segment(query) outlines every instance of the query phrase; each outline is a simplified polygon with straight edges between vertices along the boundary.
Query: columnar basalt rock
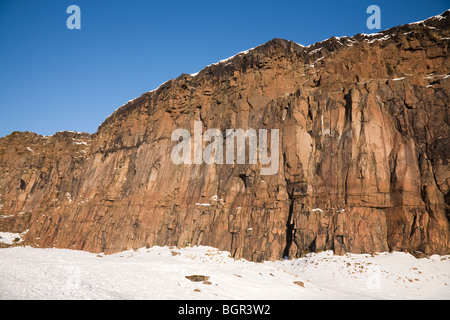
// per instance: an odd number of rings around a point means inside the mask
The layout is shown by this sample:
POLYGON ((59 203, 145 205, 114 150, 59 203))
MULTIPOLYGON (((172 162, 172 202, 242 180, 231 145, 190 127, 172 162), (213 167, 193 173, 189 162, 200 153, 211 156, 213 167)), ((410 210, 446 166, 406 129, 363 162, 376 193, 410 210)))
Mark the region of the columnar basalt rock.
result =
POLYGON ((447 254, 450 250, 449 222, 450 182, 449 156, 450 150, 449 68, 450 20, 449 11, 422 22, 393 28, 377 34, 333 38, 305 47, 290 41, 276 39, 225 61, 207 67, 195 75, 183 75, 119 108, 92 134, 65 132, 47 138, 31 133, 14 133, 0 140, 0 231, 25 232, 26 244, 42 247, 54 247, 110 253, 147 246, 166 246, 207 245, 230 251, 233 256, 258 261, 300 256, 308 251, 333 250, 338 254, 401 250, 413 252, 447 254), (171 151, 176 144, 170 137, 175 129, 183 128, 193 132, 195 121, 203 121, 203 130, 220 129, 226 140, 225 129, 278 129, 280 133, 280 167, 277 175, 260 175, 261 164, 205 164, 175 165, 171 160, 171 151))

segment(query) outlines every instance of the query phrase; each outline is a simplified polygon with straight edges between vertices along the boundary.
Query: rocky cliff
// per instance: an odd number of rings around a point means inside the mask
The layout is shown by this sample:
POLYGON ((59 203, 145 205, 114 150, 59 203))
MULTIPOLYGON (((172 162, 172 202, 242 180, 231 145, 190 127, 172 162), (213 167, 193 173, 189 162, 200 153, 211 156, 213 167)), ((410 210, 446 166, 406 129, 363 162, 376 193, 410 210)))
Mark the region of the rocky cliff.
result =
POLYGON ((290 41, 276 39, 204 69, 195 75, 183 75, 124 105, 107 118, 95 134, 65 132, 46 137, 27 132, 15 133, 0 139, 0 231, 24 232, 27 245, 64 248, 110 253, 147 246, 207 245, 230 251, 235 256, 257 261, 299 256, 308 251, 333 250, 338 254, 405 250, 417 253, 450 253, 450 171, 449 166, 450 140, 449 77, 450 11, 417 23, 397 27, 375 34, 333 38, 305 47, 290 41), (173 164, 171 153, 176 143, 171 138, 172 132, 181 127, 193 133, 195 121, 202 121, 204 131, 215 127, 225 133, 226 129, 278 129, 280 134, 279 171, 273 175, 261 175, 261 164, 173 164))

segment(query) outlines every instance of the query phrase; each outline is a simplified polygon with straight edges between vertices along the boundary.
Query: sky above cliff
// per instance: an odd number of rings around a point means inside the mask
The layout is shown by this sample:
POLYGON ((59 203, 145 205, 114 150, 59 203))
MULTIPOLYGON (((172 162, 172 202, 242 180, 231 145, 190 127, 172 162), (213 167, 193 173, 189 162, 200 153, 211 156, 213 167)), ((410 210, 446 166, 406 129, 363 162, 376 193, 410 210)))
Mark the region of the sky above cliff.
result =
POLYGON ((276 38, 283 38, 307 45, 335 36, 351 36, 358 33, 372 33, 395 26, 425 19, 443 12, 450 7, 448 0, 414 1, 367 1, 363 0, 335 1, 310 1, 288 0, 269 1, 207 0, 163 1, 141 0, 126 1, 110 0, 0 0, 0 138, 14 131, 30 131, 45 135, 51 135, 58 131, 70 130, 93 133, 108 115, 128 101, 156 88, 162 83, 183 73, 195 73, 208 65, 276 38), (366 22, 371 15, 365 12, 370 5, 378 5, 381 11, 381 30, 368 29, 366 22), (74 16, 66 10, 71 5, 77 5, 81 11, 80 29, 68 29, 67 20, 74 16))

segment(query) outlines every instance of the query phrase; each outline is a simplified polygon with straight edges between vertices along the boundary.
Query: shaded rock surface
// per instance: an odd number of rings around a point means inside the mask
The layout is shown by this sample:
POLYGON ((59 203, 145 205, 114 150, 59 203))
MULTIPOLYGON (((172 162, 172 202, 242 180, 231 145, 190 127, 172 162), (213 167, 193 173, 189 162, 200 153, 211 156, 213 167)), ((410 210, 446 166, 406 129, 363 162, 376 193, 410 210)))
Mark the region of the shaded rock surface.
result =
POLYGON ((305 47, 290 41, 276 39, 225 61, 207 67, 194 76, 183 74, 121 107, 103 122, 95 134, 64 132, 46 137, 27 132, 12 134, 0 140, 0 232, 26 232, 26 244, 42 247, 55 247, 109 253, 147 246, 168 246, 207 245, 230 251, 233 256, 257 261, 300 256, 308 251, 333 250, 338 254, 401 250, 425 253, 449 254, 450 183, 449 156, 450 151, 449 66, 450 20, 449 11, 423 22, 397 27, 372 35, 359 34, 352 37, 333 38, 305 47), (265 176, 260 174, 261 164, 174 165, 169 156, 176 143, 170 140, 173 129, 184 128, 193 133, 194 121, 202 121, 204 129, 278 129, 280 133, 280 167, 277 175, 265 176))

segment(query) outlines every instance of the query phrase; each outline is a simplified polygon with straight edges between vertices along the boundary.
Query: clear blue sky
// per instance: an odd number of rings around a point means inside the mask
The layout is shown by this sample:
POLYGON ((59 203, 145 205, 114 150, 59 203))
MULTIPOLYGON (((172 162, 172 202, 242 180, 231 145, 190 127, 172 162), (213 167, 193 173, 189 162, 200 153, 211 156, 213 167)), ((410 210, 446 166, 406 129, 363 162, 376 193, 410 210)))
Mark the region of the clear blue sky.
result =
POLYGON ((369 16, 366 12, 368 5, 375 4, 381 8, 381 29, 425 19, 441 13, 450 7, 450 0, 407 1, 399 0, 302 1, 298 0, 257 1, 251 0, 166 0, 162 1, 144 0, 0 0, 0 137, 15 131, 32 131, 46 136, 65 130, 95 132, 102 121, 116 109, 130 100, 156 88, 162 83, 183 73, 195 73, 205 66, 276 38, 282 38, 306 45, 334 36, 350 36, 361 32, 370 33, 378 31, 367 29, 366 21, 369 16), (74 4, 81 8, 81 30, 70 30, 66 27, 67 7, 74 4))

